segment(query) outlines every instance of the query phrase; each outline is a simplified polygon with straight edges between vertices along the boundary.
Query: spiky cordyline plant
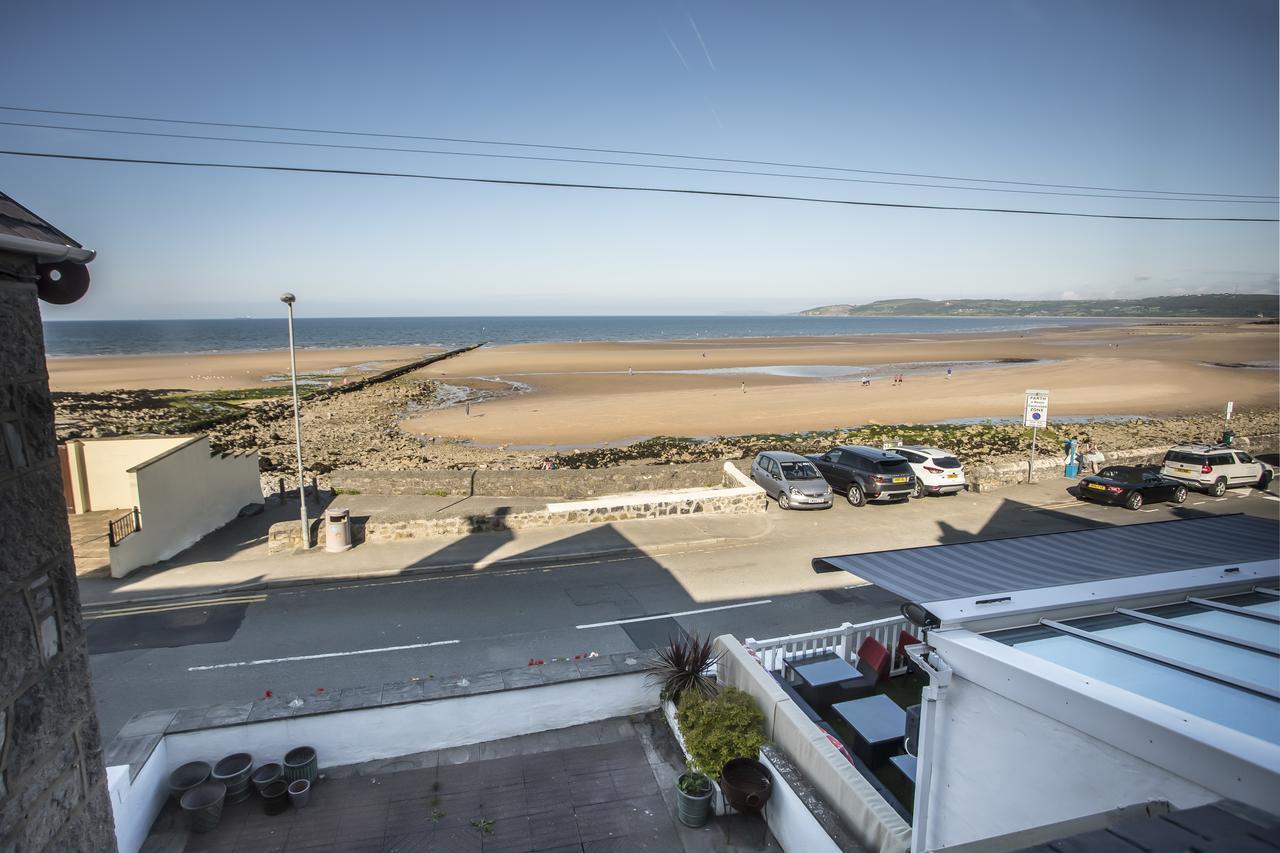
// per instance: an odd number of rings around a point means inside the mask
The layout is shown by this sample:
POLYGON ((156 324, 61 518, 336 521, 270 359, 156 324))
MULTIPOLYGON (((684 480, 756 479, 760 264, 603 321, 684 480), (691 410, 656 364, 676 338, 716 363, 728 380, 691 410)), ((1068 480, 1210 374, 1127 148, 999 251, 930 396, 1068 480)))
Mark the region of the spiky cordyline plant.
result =
POLYGON ((692 691, 704 697, 713 696, 717 689, 715 680, 706 672, 714 667, 722 655, 714 651, 712 638, 702 639, 695 633, 671 637, 667 646, 656 651, 648 676, 651 682, 661 684, 661 696, 676 703, 685 691, 692 691))

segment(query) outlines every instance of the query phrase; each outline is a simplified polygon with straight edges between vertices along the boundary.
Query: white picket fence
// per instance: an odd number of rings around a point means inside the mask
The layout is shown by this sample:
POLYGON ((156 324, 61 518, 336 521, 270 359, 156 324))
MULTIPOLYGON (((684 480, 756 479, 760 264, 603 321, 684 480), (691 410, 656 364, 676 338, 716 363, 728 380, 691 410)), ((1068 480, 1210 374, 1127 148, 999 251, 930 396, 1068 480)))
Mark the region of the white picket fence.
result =
MULTIPOLYGON (((782 671, 784 658, 795 656, 802 656, 827 651, 834 652, 850 663, 855 661, 858 647, 868 637, 875 637, 892 655, 896 650, 899 632, 906 631, 919 636, 917 629, 900 615, 857 624, 846 623, 834 628, 762 640, 751 638, 744 640, 744 645, 755 653, 767 670, 782 671)), ((905 664, 898 665, 896 660, 890 674, 894 676, 907 672, 905 664)))

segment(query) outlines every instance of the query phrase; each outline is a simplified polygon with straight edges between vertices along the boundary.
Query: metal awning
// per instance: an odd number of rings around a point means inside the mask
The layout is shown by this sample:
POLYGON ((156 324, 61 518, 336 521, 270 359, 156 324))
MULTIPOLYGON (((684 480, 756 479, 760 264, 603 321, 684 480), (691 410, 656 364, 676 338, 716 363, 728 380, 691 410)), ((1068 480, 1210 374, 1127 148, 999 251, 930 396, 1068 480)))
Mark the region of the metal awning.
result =
POLYGON ((845 571, 917 604, 976 596, 1156 574, 1207 567, 1276 559, 1280 549, 1280 526, 1273 520, 1234 514, 940 545, 813 559, 814 571, 845 571))

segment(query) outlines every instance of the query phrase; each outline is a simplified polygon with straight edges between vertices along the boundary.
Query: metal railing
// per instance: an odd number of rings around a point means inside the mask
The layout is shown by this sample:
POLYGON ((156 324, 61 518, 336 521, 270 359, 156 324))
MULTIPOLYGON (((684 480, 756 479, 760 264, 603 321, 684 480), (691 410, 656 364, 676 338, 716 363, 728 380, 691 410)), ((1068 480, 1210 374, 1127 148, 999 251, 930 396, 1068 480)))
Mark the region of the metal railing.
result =
POLYGON ((915 627, 900 615, 856 624, 846 622, 834 628, 762 640, 747 638, 743 644, 756 654, 765 668, 771 671, 782 671, 784 658, 802 656, 830 650, 851 663, 855 661, 857 649, 867 637, 875 637, 895 658, 890 674, 895 676, 906 672, 906 664, 896 653, 899 632, 917 633, 915 627))
POLYGON ((109 545, 113 547, 119 544, 124 538, 141 529, 140 520, 140 514, 138 508, 134 507, 131 511, 120 517, 108 522, 108 535, 109 545))

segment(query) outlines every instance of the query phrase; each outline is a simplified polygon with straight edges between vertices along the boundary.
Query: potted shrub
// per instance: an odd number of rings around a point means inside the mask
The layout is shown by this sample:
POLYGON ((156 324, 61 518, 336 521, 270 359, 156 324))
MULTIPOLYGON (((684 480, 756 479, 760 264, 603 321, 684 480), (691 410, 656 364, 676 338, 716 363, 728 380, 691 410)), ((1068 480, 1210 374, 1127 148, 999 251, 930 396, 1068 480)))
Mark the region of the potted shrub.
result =
POLYGON ((766 741, 763 715, 750 696, 737 688, 728 687, 708 697, 694 690, 684 690, 677 706, 676 719, 690 758, 690 771, 681 776, 677 786, 681 820, 692 827, 705 821, 711 798, 710 777, 719 776, 722 768, 732 760, 742 758, 755 759, 766 741), (696 820, 698 807, 702 809, 700 823, 692 823, 684 818, 686 809, 690 810, 690 818, 696 820), (689 790, 699 790, 705 781, 706 795, 699 800, 689 790))
POLYGON ((678 817, 683 824, 690 827, 701 827, 707 822, 710 812, 710 803, 712 795, 712 782, 705 774, 691 768, 678 777, 676 788, 678 807, 678 817))
POLYGON ((696 634, 670 638, 668 646, 655 652, 648 676, 650 682, 660 684, 660 700, 664 703, 668 702, 677 703, 686 692, 693 692, 706 698, 716 693, 715 680, 711 673, 722 655, 714 651, 714 640, 702 639, 696 634))

